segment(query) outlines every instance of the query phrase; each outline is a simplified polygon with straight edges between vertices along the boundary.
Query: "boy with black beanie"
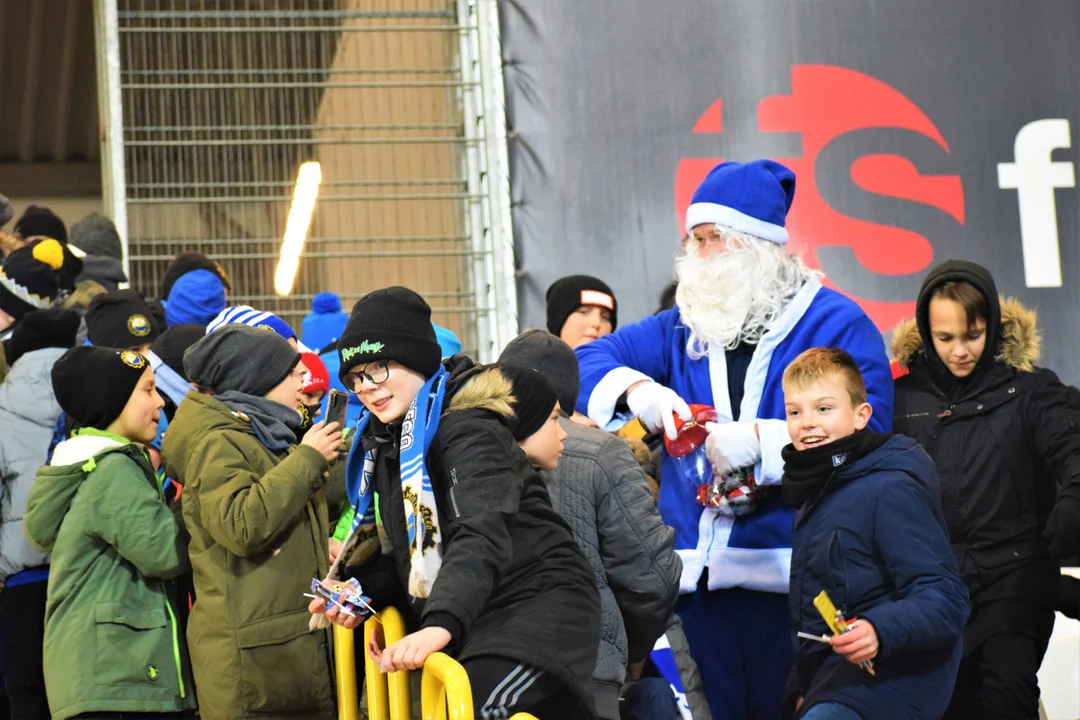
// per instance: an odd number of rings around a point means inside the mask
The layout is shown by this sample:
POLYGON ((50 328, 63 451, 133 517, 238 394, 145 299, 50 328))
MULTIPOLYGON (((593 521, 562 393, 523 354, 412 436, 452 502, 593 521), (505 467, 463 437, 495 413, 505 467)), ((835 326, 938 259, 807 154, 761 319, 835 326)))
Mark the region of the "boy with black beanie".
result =
POLYGON ((548 330, 568 344, 572 349, 613 332, 617 327, 617 303, 611 288, 600 279, 586 275, 576 275, 560 278, 549 287, 546 294, 548 330))
MULTIPOLYGON (((565 523, 552 509, 543 481, 509 429, 515 423, 520 434, 535 424, 533 413, 517 418, 511 383, 502 373, 478 366, 461 354, 441 363, 428 304, 412 290, 396 287, 371 292, 356 304, 338 346, 341 380, 364 405, 346 472, 346 490, 355 511, 353 530, 341 553, 346 574, 358 578, 377 610, 393 604, 408 615, 413 633, 386 649, 373 638, 368 653, 388 671, 420 668, 432 652, 445 651, 463 664, 469 675, 478 717, 507 717, 520 711, 567 720, 595 717, 588 678, 595 663, 599 631, 599 603, 591 572, 565 523), (389 538, 390 554, 381 556, 375 525, 376 495, 383 529, 389 538)), ((347 627, 356 627, 360 618, 346 618, 316 599, 309 609, 347 627)))
POLYGON ((25 520, 26 535, 43 552, 51 553, 43 649, 46 687, 52 717, 61 720, 85 713, 178 713, 196 708, 183 634, 178 626, 175 578, 188 569, 186 537, 179 519, 165 504, 144 444, 154 437, 163 403, 155 390, 153 371, 145 357, 132 351, 82 346, 66 351, 52 367, 52 382, 59 404, 76 425, 72 438, 57 445, 50 464, 40 469, 30 493, 25 520))

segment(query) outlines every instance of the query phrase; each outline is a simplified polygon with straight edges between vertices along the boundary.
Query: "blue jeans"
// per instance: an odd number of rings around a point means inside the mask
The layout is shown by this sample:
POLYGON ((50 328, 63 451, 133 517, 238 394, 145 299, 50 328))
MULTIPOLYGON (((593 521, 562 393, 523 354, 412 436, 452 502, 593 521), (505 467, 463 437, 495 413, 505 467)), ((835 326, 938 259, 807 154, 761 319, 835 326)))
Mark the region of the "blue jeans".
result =
POLYGON ((851 709, 839 703, 821 703, 814 706, 802 716, 802 720, 862 720, 861 716, 851 709))

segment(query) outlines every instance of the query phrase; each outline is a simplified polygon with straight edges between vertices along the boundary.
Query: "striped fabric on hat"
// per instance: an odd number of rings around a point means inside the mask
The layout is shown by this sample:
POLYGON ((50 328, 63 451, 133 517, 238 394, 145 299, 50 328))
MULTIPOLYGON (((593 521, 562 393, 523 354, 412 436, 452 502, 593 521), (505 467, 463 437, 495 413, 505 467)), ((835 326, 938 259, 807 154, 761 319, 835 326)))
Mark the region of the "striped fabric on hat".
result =
POLYGON ((272 312, 257 310, 249 306, 236 306, 227 308, 220 313, 206 328, 207 335, 216 329, 229 324, 240 324, 272 330, 285 339, 294 339, 298 336, 291 327, 272 312))

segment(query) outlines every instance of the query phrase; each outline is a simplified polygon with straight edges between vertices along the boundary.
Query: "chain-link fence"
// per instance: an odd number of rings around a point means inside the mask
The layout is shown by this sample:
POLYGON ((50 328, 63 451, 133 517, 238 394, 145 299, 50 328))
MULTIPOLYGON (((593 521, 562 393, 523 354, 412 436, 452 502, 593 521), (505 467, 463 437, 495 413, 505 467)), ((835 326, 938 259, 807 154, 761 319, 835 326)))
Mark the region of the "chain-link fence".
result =
POLYGON ((116 0, 128 246, 132 285, 156 296, 168 263, 179 251, 198 249, 222 264, 233 281, 232 304, 251 304, 277 313, 297 327, 315 292, 338 291, 346 307, 370 289, 403 283, 424 295, 435 309, 435 321, 457 331, 468 351, 491 350, 490 316, 495 312, 491 281, 492 244, 485 156, 477 150, 485 141, 481 98, 475 3, 452 0, 219 0, 116 0), (323 179, 313 225, 292 296, 281 298, 273 293, 273 278, 298 166, 309 159, 321 162, 323 179))

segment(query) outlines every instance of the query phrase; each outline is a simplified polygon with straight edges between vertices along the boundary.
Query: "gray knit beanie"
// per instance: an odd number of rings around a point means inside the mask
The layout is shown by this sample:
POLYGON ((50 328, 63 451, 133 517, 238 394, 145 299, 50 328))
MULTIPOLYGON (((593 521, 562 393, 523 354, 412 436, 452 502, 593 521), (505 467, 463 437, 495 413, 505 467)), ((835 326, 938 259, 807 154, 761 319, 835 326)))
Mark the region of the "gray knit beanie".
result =
POLYGON ((284 338, 272 331, 240 324, 235 324, 222 327, 207 335, 187 349, 184 354, 184 368, 190 382, 212 389, 215 394, 235 391, 261 397, 283 382, 301 360, 300 355, 284 338))
POLYGON ((114 223, 108 218, 96 212, 92 212, 76 224, 72 225, 69 232, 69 244, 74 245, 89 255, 111 257, 118 261, 123 262, 123 254, 121 241, 114 223))
POLYGON ((580 378, 578 362, 574 351, 558 337, 543 329, 531 329, 522 333, 506 346, 499 358, 500 363, 511 363, 534 369, 544 376, 556 391, 562 411, 568 415, 573 414, 579 392, 580 378))

